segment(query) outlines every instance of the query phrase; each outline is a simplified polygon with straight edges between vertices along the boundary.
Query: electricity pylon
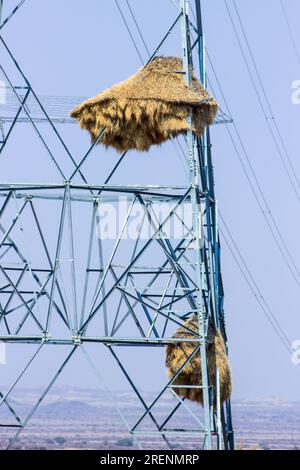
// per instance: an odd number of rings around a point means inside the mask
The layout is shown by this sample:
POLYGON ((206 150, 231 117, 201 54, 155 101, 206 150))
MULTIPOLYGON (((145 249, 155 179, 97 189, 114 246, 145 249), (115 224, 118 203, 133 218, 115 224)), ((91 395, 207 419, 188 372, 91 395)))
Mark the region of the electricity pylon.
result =
MULTIPOLYGON (((114 404, 138 447, 142 448, 150 437, 158 437, 168 449, 193 437, 200 449, 234 449, 230 402, 221 403, 217 369, 216 385, 209 382, 209 373, 205 347, 209 321, 220 330, 226 343, 223 305, 224 298, 220 262, 220 247, 209 128, 200 140, 193 134, 191 122, 185 141, 189 183, 185 186, 155 185, 114 185, 109 182, 122 162, 124 172, 126 152, 122 154, 104 182, 98 185, 90 184, 84 169, 103 133, 79 160, 74 157, 56 127, 56 120, 35 92, 1 33, 24 4, 22 0, 0 23, 0 44, 21 82, 16 84, 9 71, 0 63, 0 70, 8 91, 14 98, 14 106, 8 109, 4 104, 0 109, 1 130, 0 155, 4 153, 8 141, 14 137, 14 128, 23 121, 31 125, 58 175, 58 183, 0 183, 0 195, 2 202, 0 213, 0 342, 35 346, 34 351, 9 388, 0 394, 0 406, 9 409, 11 420, 0 425, 17 429, 7 448, 12 447, 67 364, 82 352, 114 404), (195 344, 194 352, 172 378, 165 383, 151 403, 147 402, 123 360, 122 354, 124 347, 151 350, 183 340, 171 337, 190 315, 198 315, 199 335, 194 339, 185 339, 195 344), (68 352, 35 404, 23 419, 19 416, 11 400, 12 393, 25 374, 29 374, 33 363, 46 348, 51 355, 50 346, 65 346, 68 352), (101 346, 107 349, 124 375, 143 410, 133 424, 118 406, 117 399, 105 384, 101 364, 101 346), (203 412, 192 407, 174 392, 176 377, 200 350, 202 383, 194 386, 203 388, 203 412), (113 244, 106 244, 104 238, 103 207, 117 209, 121 222, 113 244), (73 169, 67 172, 48 142, 41 125, 49 125, 64 157, 73 169), (157 414, 156 407, 165 393, 173 396, 172 409, 163 416, 157 414), (95 365, 87 351, 89 343, 99 345, 99 357, 95 365), (127 236, 132 229, 132 215, 137 212, 142 216, 134 237, 127 236), (176 417, 179 412, 185 414, 192 428, 182 421, 180 428, 176 427, 176 417), (180 237, 173 236, 167 230, 172 224, 180 227, 180 237), (191 220, 187 222, 184 214, 191 212, 191 220), (124 209, 120 216, 120 200, 124 209)), ((206 87, 205 50, 202 26, 200 0, 195 0, 197 21, 194 25, 189 15, 189 0, 179 0, 178 15, 152 56, 154 58, 177 24, 181 25, 182 51, 185 79, 190 83, 195 49, 200 67, 200 79, 206 87), (198 36, 192 47, 191 31, 198 36)), ((226 121, 227 117, 220 112, 215 123, 226 121)), ((140 380, 143 374, 151 374, 151 368, 138 372, 140 380)), ((0 0, 0 14, 4 3, 0 0)))

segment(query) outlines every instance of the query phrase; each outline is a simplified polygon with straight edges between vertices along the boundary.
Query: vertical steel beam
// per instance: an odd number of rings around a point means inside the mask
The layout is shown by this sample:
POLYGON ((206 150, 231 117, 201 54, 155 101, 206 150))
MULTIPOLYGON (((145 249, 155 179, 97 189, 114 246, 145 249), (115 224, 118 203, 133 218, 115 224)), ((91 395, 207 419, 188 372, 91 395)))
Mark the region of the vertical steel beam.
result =
POLYGON ((68 230, 69 234, 70 266, 72 296, 73 324, 73 335, 77 337, 78 329, 78 320, 77 297, 76 275, 75 262, 75 258, 74 235, 73 227, 72 208, 71 195, 70 184, 67 185, 67 190, 66 194, 67 198, 68 230))
MULTIPOLYGON (((203 178, 209 197, 209 201, 207 205, 206 211, 209 218, 207 222, 209 245, 209 255, 213 278, 212 289, 213 287, 214 313, 216 326, 224 332, 225 328, 223 319, 224 315, 223 309, 224 295, 222 287, 222 283, 220 261, 220 250, 218 220, 218 206, 215 198, 214 185, 214 181, 211 148, 210 128, 206 128, 204 135, 200 142, 201 150, 200 159, 202 155, 204 172, 203 178)), ((230 400, 226 405, 226 427, 222 426, 222 422, 225 415, 220 402, 220 390, 219 371, 217 368, 216 373, 216 385, 217 421, 218 447, 221 448, 221 434, 223 434, 224 444, 224 448, 234 449, 234 437, 232 427, 232 422, 230 400)), ((207 86, 206 67, 205 39, 203 30, 201 6, 201 0, 195 0, 197 28, 198 34, 198 48, 200 75, 200 79, 205 87, 207 86)))
MULTIPOLYGON (((200 343, 203 400, 204 412, 204 419, 206 436, 205 443, 205 450, 212 450, 212 426, 210 409, 211 405, 210 401, 208 373, 206 353, 206 325, 205 312, 203 298, 203 263, 201 254, 202 248, 202 216, 200 212, 199 187, 199 165, 196 157, 195 148, 195 140, 192 128, 192 116, 188 116, 189 128, 187 132, 187 136, 189 156, 189 161, 191 192, 191 197, 193 217, 193 229, 195 237, 195 243, 194 247, 195 253, 195 258, 196 276, 198 288, 197 297, 197 303, 200 343)), ((183 61, 186 82, 191 85, 192 77, 192 61, 190 43, 189 16, 189 0, 180 0, 180 6, 182 14, 181 21, 182 39, 183 61)))

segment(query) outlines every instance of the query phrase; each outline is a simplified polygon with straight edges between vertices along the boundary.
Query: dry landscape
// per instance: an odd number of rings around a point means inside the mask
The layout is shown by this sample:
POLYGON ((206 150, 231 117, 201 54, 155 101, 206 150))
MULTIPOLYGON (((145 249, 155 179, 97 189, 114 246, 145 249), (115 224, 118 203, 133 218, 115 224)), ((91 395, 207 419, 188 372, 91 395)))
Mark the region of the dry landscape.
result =
MULTIPOLYGON (((79 388, 54 388, 42 404, 13 448, 24 449, 134 449, 135 445, 128 433, 124 423, 103 391, 79 388)), ((241 449, 261 449, 265 450, 284 449, 295 449, 300 448, 300 402, 287 402, 276 399, 250 401, 238 400, 233 403, 233 412, 237 447, 241 449)), ((133 393, 124 391, 115 393, 119 408, 132 425, 141 415, 142 409, 137 403, 133 393)), ((30 406, 38 396, 39 390, 35 389, 19 390, 9 402, 22 419, 30 409, 30 406)), ((162 420, 175 403, 172 397, 167 396, 162 398, 155 410, 155 418, 162 420)), ((189 437, 184 440, 177 439, 175 448, 182 449, 196 449, 200 446, 196 437, 189 437)), ((14 429, 7 427, 0 427, 0 448, 5 448, 9 439, 13 434, 14 429)), ((191 420, 185 412, 173 420, 173 427, 189 427, 191 420)), ((161 449, 166 448, 160 440, 153 436, 144 441, 144 448, 161 449)), ((2 406, 0 417, 2 425, 15 423, 7 408, 2 406)), ((148 404, 154 398, 154 393, 143 393, 148 404)), ((150 429, 150 423, 146 422, 145 427, 150 429)))

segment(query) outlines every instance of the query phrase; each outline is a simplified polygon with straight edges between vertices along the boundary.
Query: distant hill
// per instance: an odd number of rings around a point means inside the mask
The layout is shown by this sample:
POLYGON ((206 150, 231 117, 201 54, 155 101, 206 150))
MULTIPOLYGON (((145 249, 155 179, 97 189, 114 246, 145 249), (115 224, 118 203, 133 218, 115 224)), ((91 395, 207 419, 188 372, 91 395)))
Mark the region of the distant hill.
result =
MULTIPOLYGON (((22 434, 19 446, 24 449, 35 448, 73 448, 114 449, 121 448, 128 437, 128 432, 118 413, 105 393, 101 390, 69 387, 63 388, 54 387, 40 405, 29 424, 22 434)), ((233 400, 232 404, 234 425, 237 447, 247 449, 293 449, 300 448, 300 402, 291 402, 275 398, 251 400, 233 400)), ((135 424, 144 411, 133 391, 113 391, 114 397, 120 409, 130 423, 135 424)), ((43 389, 15 389, 13 397, 8 401, 23 420, 41 395, 43 389)), ((161 423, 176 401, 172 396, 167 395, 155 405, 155 415, 161 423)), ((174 421, 170 425, 175 427, 182 426, 189 428, 193 425, 190 415, 183 411, 174 417, 174 421)), ((0 409, 0 424, 12 424, 16 421, 5 404, 0 409)), ((0 448, 5 448, 10 430, 4 427, 0 429, 0 448)), ((155 397, 155 392, 143 392, 143 396, 147 404, 152 402, 155 397)), ((198 417, 202 409, 192 403, 188 403, 198 417)), ((189 448, 197 448, 197 440, 189 438, 188 442, 189 448)), ((154 436, 150 444, 150 448, 158 449, 154 436)), ((186 442, 181 444, 186 447, 186 442)))
POLYGON ((100 408, 88 404, 81 401, 73 400, 65 400, 51 403, 41 407, 35 415, 40 418, 64 419, 68 419, 93 418, 100 417, 102 413, 100 408))

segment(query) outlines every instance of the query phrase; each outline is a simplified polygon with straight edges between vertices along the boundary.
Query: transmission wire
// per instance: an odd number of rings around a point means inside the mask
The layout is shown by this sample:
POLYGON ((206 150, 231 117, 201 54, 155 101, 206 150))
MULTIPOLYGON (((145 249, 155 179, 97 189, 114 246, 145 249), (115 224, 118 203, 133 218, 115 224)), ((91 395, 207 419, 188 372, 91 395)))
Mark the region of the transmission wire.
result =
POLYGON ((267 96, 266 91, 256 64, 256 62, 240 16, 234 0, 233 2, 247 47, 261 88, 266 101, 267 107, 270 113, 270 116, 268 116, 257 86, 248 60, 245 52, 229 7, 227 0, 224 0, 227 12, 235 35, 244 61, 252 84, 268 128, 272 139, 292 189, 294 192, 298 202, 300 203, 300 197, 298 191, 290 173, 291 170, 298 187, 300 188, 300 183, 294 167, 288 152, 271 107, 270 102, 267 96), (276 138, 275 133, 270 123, 273 122, 277 134, 284 151, 288 164, 286 162, 276 138), (288 165, 291 169, 289 170, 288 165))
MULTIPOLYGON (((277 223, 257 176, 241 136, 234 120, 233 121, 233 126, 244 155, 249 166, 251 174, 258 189, 258 193, 251 179, 240 152, 236 144, 233 136, 227 123, 226 128, 245 175, 255 199, 258 205, 266 223, 277 246, 292 276, 300 289, 300 272, 297 266, 277 223), (267 216, 268 215, 274 226, 273 228, 267 216), (265 205, 266 209, 264 207, 260 199, 260 196, 265 205), (282 250, 282 245, 285 248, 286 253, 282 250), (282 244, 281 247, 280 240, 282 244)), ((207 49, 206 50, 207 57, 219 88, 228 113, 232 115, 221 84, 216 73, 215 69, 207 49)))
POLYGON ((297 44, 291 25, 287 11, 283 1, 284 0, 280 0, 280 4, 282 9, 285 21, 286 22, 289 34, 293 47, 297 61, 300 67, 300 55, 297 44))

